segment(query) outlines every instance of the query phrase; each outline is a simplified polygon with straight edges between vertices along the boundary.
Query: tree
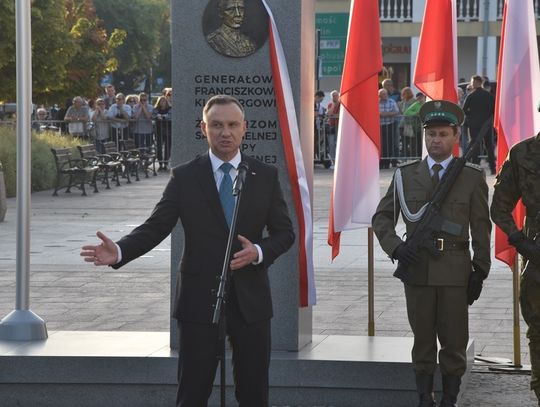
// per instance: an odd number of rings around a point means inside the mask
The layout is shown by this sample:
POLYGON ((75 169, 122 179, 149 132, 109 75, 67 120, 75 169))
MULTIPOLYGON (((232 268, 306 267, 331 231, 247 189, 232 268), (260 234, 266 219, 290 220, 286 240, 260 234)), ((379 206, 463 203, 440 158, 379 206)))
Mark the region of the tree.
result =
POLYGON ((4 74, 5 71, 5 67, 15 62, 15 2, 13 1, 4 2, 0 2, 0 27, 3 27, 0 31, 0 75, 3 79, 0 83, 0 100, 2 99, 5 92, 4 87, 5 89, 7 79, 4 74))
MULTIPOLYGON (((113 71, 117 65, 112 50, 122 43, 125 33, 113 29, 109 37, 102 22, 97 16, 91 0, 33 0, 31 10, 32 28, 33 102, 39 104, 50 104, 78 94, 86 96, 95 96, 99 90, 99 80, 105 73, 113 71)), ((15 20, 15 1, 0 1, 0 76, 0 99, 14 101, 16 97, 15 20)))
POLYGON ((32 33, 33 99, 34 103, 42 104, 55 101, 60 97, 64 97, 70 86, 66 82, 67 71, 66 67, 75 54, 77 45, 73 37, 69 35, 69 27, 65 19, 65 0, 33 0, 32 5, 32 33))
MULTIPOLYGON (((97 13, 105 22, 105 26, 109 31, 115 26, 128 32, 124 43, 114 51, 118 59, 118 69, 115 74, 115 84, 117 89, 130 92, 149 76, 151 68, 155 68, 162 54, 170 54, 170 2, 166 0, 131 0, 127 2, 115 2, 108 0, 94 0, 97 13)), ((167 62, 169 75, 170 79, 170 58, 167 62)))
POLYGON ((113 28, 109 37, 102 20, 97 17, 96 11, 92 0, 66 0, 66 20, 70 30, 69 34, 73 39, 76 45, 74 54, 66 67, 67 72, 66 77, 67 81, 70 85, 69 90, 72 96, 78 95, 90 97, 96 96, 101 92, 100 79, 107 73, 117 70, 118 62, 113 53, 114 49, 122 44, 126 36, 125 31, 113 28))

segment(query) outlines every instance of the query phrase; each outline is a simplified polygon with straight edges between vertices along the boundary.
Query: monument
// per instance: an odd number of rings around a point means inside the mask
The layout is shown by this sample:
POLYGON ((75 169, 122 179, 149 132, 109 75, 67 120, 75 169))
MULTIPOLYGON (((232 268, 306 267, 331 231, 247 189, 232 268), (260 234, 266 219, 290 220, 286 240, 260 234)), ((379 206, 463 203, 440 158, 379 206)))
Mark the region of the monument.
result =
MULTIPOLYGON (((245 107, 248 130, 241 148, 243 153, 278 167, 281 182, 294 225, 298 225, 284 154, 282 136, 277 110, 276 96, 270 57, 269 18, 262 0, 211 0, 200 2, 193 2, 189 8, 173 2, 172 19, 173 86, 175 93, 173 123, 173 156, 174 164, 189 160, 208 149, 207 143, 199 127, 202 109, 207 99, 216 94, 227 94, 237 97, 245 107)), ((312 95, 314 90, 314 1, 266 1, 274 15, 283 40, 290 74, 295 105, 301 134, 305 134, 304 158, 306 168, 312 169, 312 123, 312 101, 301 101, 301 95, 312 95)), ((270 273, 274 306, 272 350, 297 351, 312 340, 311 307, 300 307, 299 265, 298 258, 299 233, 296 227, 297 239, 292 249, 278 260, 272 267, 270 273)), ((172 264, 177 265, 182 253, 183 235, 178 229, 172 236, 172 264)), ((176 286, 176 267, 172 267, 172 291, 176 286)), ((176 347, 176 332, 171 329, 171 346, 176 347)))

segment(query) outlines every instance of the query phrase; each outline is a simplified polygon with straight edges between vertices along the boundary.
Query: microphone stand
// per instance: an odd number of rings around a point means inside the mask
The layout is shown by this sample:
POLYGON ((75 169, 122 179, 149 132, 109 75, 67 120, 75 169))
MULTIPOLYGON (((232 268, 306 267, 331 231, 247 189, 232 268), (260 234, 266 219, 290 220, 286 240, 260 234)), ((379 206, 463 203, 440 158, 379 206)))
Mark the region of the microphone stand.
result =
POLYGON ((236 227, 238 211, 242 193, 243 186, 247 169, 247 164, 243 162, 238 166, 238 174, 234 182, 233 193, 236 199, 231 222, 222 270, 219 287, 216 296, 216 302, 213 315, 212 324, 218 325, 218 336, 220 351, 219 349, 218 358, 220 362, 220 407, 226 407, 226 382, 225 378, 226 372, 226 362, 225 358, 226 350, 226 321, 225 312, 230 259, 231 257, 232 245, 236 235, 236 227))

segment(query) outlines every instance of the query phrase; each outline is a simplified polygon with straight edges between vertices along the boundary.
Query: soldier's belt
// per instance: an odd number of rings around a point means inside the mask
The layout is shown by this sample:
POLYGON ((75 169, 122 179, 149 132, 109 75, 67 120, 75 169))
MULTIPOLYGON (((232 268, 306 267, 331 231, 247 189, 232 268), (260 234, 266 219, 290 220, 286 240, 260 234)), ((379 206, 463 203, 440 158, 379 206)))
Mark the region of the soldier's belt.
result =
POLYGON ((469 249, 469 241, 453 241, 442 238, 436 238, 433 242, 435 248, 440 251, 461 250, 465 250, 469 249))

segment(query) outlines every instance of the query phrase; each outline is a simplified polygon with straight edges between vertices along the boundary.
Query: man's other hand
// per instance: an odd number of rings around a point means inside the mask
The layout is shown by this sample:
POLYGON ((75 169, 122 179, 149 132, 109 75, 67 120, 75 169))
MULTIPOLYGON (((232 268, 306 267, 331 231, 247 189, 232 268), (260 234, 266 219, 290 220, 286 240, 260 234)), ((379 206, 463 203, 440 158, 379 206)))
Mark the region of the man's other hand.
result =
POLYGON ((525 236, 522 231, 518 231, 513 233, 508 236, 508 242, 515 247, 518 252, 527 259, 537 266, 540 266, 540 246, 533 240, 525 236))
POLYGON ((248 239, 241 235, 238 235, 238 239, 242 245, 242 249, 234 254, 232 259, 230 265, 231 270, 236 270, 246 266, 255 262, 258 260, 258 252, 255 246, 248 239))
POLYGON ((474 301, 478 299, 481 293, 483 285, 483 281, 485 277, 482 272, 475 271, 470 274, 468 283, 467 292, 467 301, 469 305, 472 305, 474 301))
POLYGON ((96 234, 98 238, 102 241, 99 245, 95 246, 91 245, 86 245, 82 247, 80 254, 86 262, 90 262, 97 266, 108 265, 115 265, 118 261, 118 253, 116 244, 114 242, 101 232, 98 231, 96 234))

